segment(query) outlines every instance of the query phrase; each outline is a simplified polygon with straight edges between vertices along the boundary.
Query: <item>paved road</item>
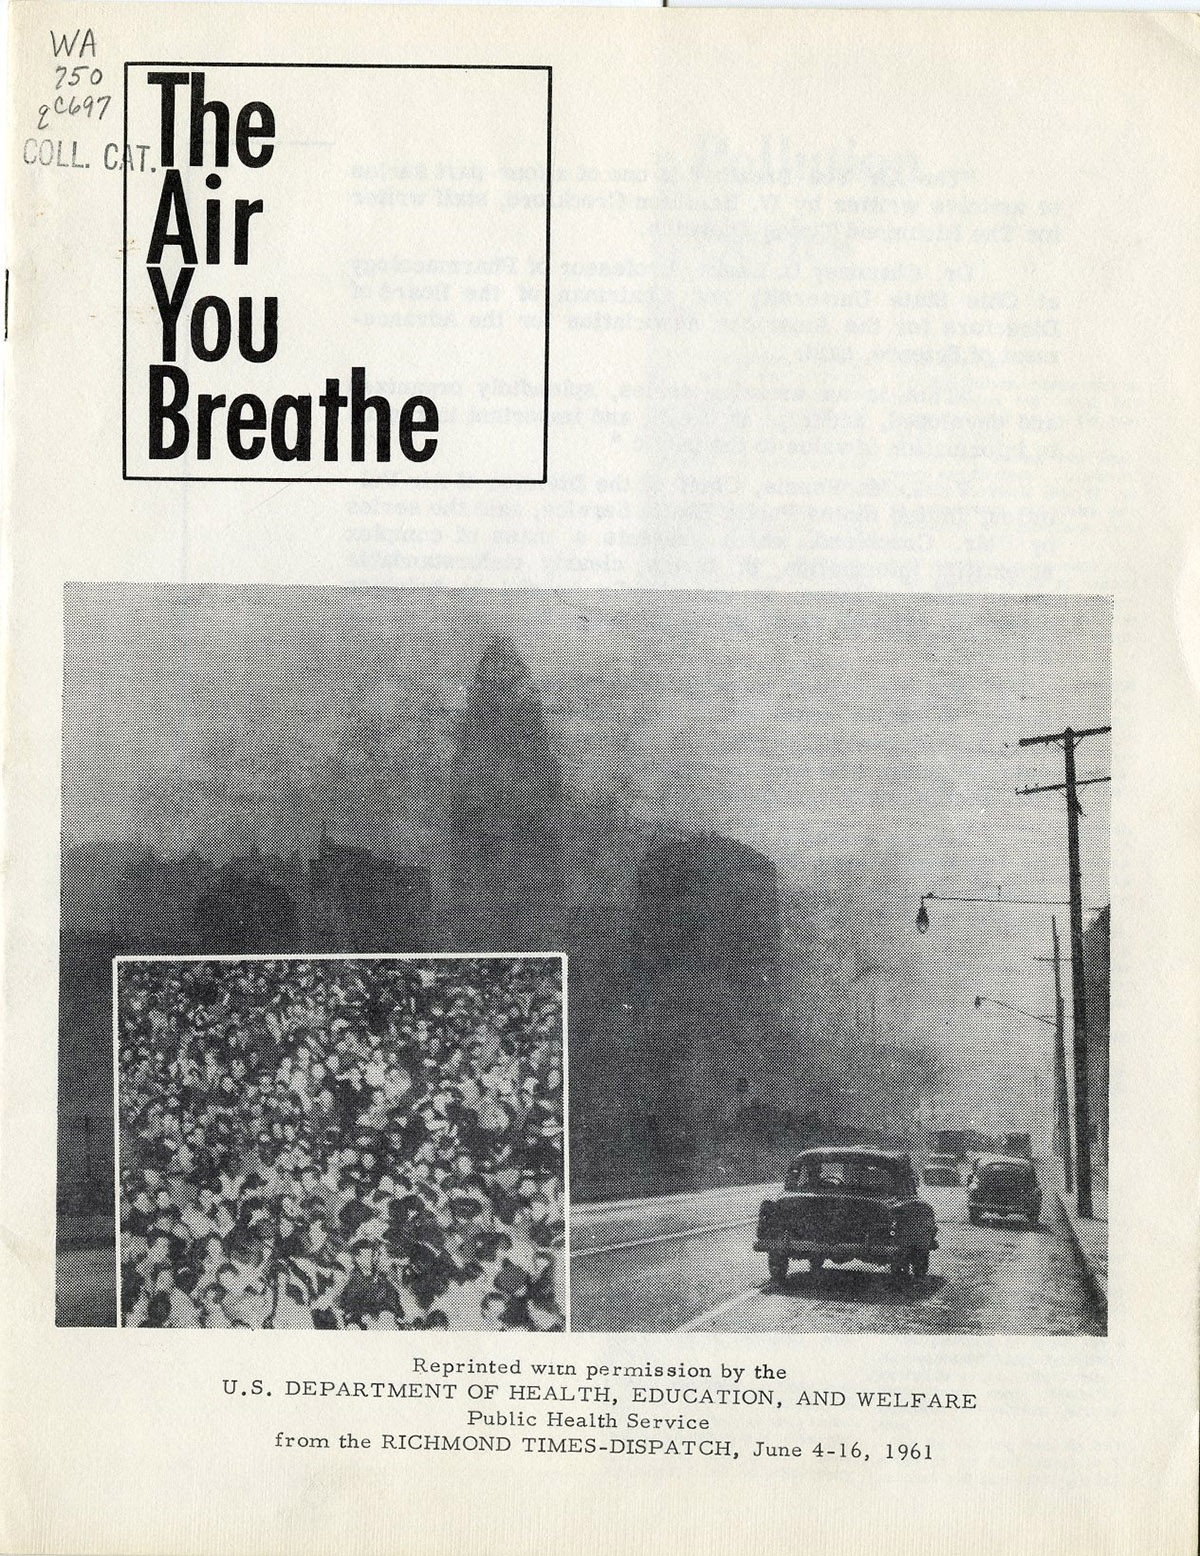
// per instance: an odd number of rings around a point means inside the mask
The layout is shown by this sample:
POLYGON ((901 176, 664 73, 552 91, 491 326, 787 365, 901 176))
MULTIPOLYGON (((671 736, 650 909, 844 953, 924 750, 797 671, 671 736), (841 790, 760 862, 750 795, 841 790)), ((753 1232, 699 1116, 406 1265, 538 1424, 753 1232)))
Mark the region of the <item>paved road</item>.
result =
POLYGON ((905 1288, 894 1285, 885 1271, 857 1263, 811 1275, 805 1265, 794 1266, 785 1286, 778 1290, 767 1281, 765 1256, 752 1251, 758 1202, 779 1187, 757 1185, 600 1206, 577 1206, 572 1219, 571 1297, 572 1327, 580 1331, 663 1331, 1055 1334, 1097 1334, 1103 1332, 1079 1278, 1075 1257, 1055 1205, 1049 1201, 1043 1226, 1033 1231, 1017 1224, 973 1227, 967 1218, 965 1189, 923 1189, 937 1216, 940 1248, 932 1254, 929 1275, 905 1288))

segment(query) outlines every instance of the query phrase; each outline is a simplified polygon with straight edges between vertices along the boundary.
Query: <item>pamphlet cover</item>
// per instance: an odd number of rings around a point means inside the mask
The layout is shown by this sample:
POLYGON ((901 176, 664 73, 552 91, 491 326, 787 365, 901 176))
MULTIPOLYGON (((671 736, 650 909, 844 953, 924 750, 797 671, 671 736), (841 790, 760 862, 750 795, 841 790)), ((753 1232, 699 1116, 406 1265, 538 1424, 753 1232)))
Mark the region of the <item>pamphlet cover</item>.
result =
POLYGON ((1199 1145, 1197 774, 1200 70, 1194 16, 66 3, 13 0, 6 309, 2 1416, 3 1550, 105 1556, 513 1556, 674 1551, 1172 1556, 1195 1548, 1199 1145))

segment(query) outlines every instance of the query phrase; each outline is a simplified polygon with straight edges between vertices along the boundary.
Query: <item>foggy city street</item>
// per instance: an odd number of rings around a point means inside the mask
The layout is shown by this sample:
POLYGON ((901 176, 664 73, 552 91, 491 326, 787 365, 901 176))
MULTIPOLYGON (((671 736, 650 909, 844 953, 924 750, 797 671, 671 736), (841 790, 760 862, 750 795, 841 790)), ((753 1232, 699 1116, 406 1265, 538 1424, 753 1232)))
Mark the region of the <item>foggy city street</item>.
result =
POLYGON ((766 1185, 706 1191, 643 1204, 577 1209, 573 1222, 572 1305, 575 1328, 585 1330, 774 1332, 1064 1334, 1101 1332, 1061 1226, 972 1227, 968 1221, 965 1190, 927 1189, 922 1193, 936 1210, 939 1244, 930 1275, 917 1289, 897 1288, 881 1273, 859 1263, 813 1275, 801 1267, 779 1287, 766 1280, 764 1259, 750 1248, 758 1204, 766 1185))
POLYGON ((64 725, 60 1323, 112 1323, 112 1050, 107 969, 113 955, 416 952, 567 953, 569 996, 570 1323, 575 1329, 1097 1334, 1106 1326, 1107 1190, 1109 602, 1095 598, 522 593, 94 586, 68 593, 64 725), (1069 830, 1066 782, 1078 789, 1069 830))

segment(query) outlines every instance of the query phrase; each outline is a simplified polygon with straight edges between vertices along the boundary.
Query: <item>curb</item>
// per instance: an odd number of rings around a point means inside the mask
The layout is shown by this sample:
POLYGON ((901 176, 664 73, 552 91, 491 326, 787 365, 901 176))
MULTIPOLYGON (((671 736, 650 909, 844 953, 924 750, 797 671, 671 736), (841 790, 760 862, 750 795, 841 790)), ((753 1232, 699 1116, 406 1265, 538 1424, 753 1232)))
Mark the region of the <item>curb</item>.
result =
POLYGON ((1107 1327, 1108 1305, 1106 1286, 1093 1268, 1087 1256, 1061 1191, 1055 1190, 1058 1208, 1069 1237, 1083 1284, 1090 1300, 1107 1327))

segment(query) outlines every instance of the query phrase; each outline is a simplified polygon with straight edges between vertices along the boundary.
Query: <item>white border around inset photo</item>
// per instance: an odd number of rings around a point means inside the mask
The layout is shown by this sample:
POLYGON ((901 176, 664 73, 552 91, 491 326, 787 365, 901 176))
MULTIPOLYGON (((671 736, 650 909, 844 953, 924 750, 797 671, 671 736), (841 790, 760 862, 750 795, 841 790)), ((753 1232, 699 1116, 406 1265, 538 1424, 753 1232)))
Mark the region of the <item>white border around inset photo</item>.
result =
POLYGON ((119 994, 120 967, 125 964, 152 964, 285 962, 290 963, 383 961, 428 962, 470 962, 493 961, 517 962, 552 961, 560 963, 561 1028, 563 1233, 558 1255, 560 1260, 564 1333, 570 1333, 570 1246, 571 1228, 569 1123, 568 958, 565 953, 547 952, 376 952, 346 952, 324 953, 287 952, 283 953, 157 954, 116 956, 112 962, 114 1248, 117 1328, 125 1328, 122 1304, 121 1213, 120 1007, 119 994))

